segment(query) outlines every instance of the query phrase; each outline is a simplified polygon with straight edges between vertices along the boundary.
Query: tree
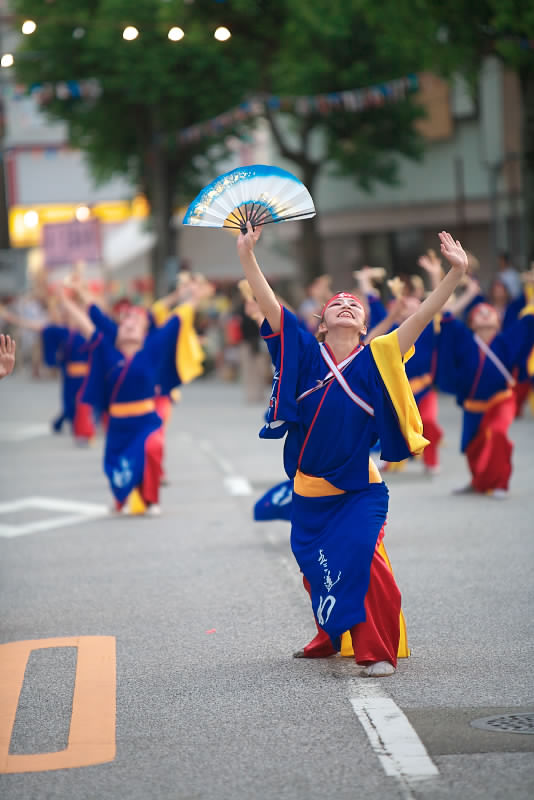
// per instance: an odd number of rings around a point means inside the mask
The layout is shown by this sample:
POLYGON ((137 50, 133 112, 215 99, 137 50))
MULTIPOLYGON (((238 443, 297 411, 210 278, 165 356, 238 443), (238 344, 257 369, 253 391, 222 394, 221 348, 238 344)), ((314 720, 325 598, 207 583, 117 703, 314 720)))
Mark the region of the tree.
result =
POLYGON ((43 12, 42 0, 16 0, 15 9, 38 22, 37 31, 23 43, 17 59, 17 79, 27 84, 89 79, 98 79, 102 94, 96 99, 52 100, 46 107, 47 113, 68 123, 71 142, 86 152, 94 174, 102 181, 116 174, 126 175, 148 195, 156 238, 154 273, 157 292, 165 291, 165 265, 169 256, 175 255, 175 233, 171 228, 171 220, 176 203, 186 201, 199 189, 211 160, 221 156, 223 136, 216 136, 196 142, 182 142, 177 135, 184 128, 219 114, 243 99, 242 75, 252 70, 253 59, 216 41, 201 19, 195 17, 194 8, 180 2, 162 3, 157 0, 138 0, 133 9, 129 0, 57 0, 43 12), (166 31, 178 20, 187 33, 182 42, 170 42, 166 31), (136 26, 141 33, 135 41, 123 41, 122 30, 127 24, 136 26))
MULTIPOLYGON (((415 25, 393 10, 390 19, 384 18, 371 0, 233 0, 229 2, 198 0, 185 6, 182 0, 139 0, 133 9, 129 0, 54 0, 42 20, 42 0, 15 0, 16 8, 39 23, 38 31, 24 43, 16 77, 27 83, 98 77, 103 92, 96 102, 54 100, 48 107, 49 114, 68 121, 72 142, 86 151, 97 176, 104 178, 116 173, 130 175, 148 194, 157 235, 156 274, 158 289, 162 288, 165 261, 173 247, 168 223, 176 200, 189 199, 198 186, 199 172, 221 153, 220 142, 231 130, 217 138, 184 144, 176 135, 180 130, 213 117, 253 95, 310 95, 373 85, 422 68, 427 30, 420 18, 415 25), (228 43, 215 43, 211 33, 217 24, 226 24, 234 34, 228 43), (187 32, 182 42, 169 42, 166 35, 170 24, 178 24, 187 32), (120 34, 126 24, 138 26, 140 34, 137 40, 125 43, 120 34)), ((419 157, 423 144, 413 125, 422 112, 410 96, 403 101, 355 114, 340 110, 329 113, 275 113, 267 106, 266 115, 283 157, 292 161, 313 195, 318 174, 325 167, 352 177, 368 191, 377 182, 395 183, 398 156, 419 157)), ((320 242, 316 219, 302 223, 298 254, 301 276, 307 280, 322 271, 320 242)))
MULTIPOLYGON (((400 77, 422 68, 425 37, 414 32, 413 22, 398 17, 393 24, 375 11, 378 5, 369 0, 280 0, 275 4, 260 1, 260 26, 255 27, 251 36, 250 0, 233 0, 229 8, 232 30, 246 31, 257 56, 257 92, 280 97, 314 95, 369 86, 400 77)), ((364 190, 371 191, 376 182, 392 184, 397 181, 397 164, 399 155, 417 159, 421 155, 423 143, 414 124, 424 113, 411 96, 402 101, 356 113, 339 110, 323 113, 316 111, 304 114, 266 106, 265 113, 282 157, 294 164, 299 175, 314 197, 320 170, 328 169, 335 174, 352 177, 364 190)), ((299 223, 300 232, 297 250, 300 276, 307 282, 323 271, 321 247, 317 218, 299 223)))
MULTIPOLYGON (((444 45, 435 44, 429 56, 434 68, 448 75, 456 71, 463 73, 476 91, 476 79, 483 59, 490 54, 498 55, 505 65, 517 73, 521 88, 522 110, 522 177, 524 250, 530 259, 534 258, 534 51, 534 6, 530 0, 470 0, 469 4, 462 0, 420 0, 422 13, 441 29, 444 45)), ((414 0, 395 0, 395 5, 403 7, 403 13, 408 14, 414 0)))

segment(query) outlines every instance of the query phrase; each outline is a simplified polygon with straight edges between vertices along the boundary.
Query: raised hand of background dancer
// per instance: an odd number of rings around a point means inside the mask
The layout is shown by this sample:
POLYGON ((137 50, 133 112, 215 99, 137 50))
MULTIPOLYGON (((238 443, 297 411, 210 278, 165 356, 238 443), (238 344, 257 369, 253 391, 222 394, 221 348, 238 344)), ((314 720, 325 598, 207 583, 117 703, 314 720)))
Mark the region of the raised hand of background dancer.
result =
POLYGON ((95 330, 95 326, 86 311, 76 302, 69 297, 67 293, 70 290, 64 285, 62 292, 58 293, 58 298, 62 306, 68 317, 70 324, 78 330, 80 334, 87 339, 91 338, 95 330))
POLYGON ((378 296, 379 292, 376 287, 372 284, 373 279, 381 282, 386 277, 386 270, 379 267, 371 267, 366 265, 360 269, 353 272, 352 274, 357 283, 358 289, 361 293, 367 295, 378 296))
POLYGON ((25 318, 13 313, 9 309, 2 305, 0 305, 0 319, 4 319, 8 323, 17 327, 37 332, 41 332, 47 323, 40 321, 33 320, 25 318))
POLYGON ((399 347, 402 354, 407 353, 424 329, 441 310, 467 271, 468 263, 467 255, 458 240, 454 240, 450 233, 443 231, 438 234, 441 245, 441 251, 444 257, 449 261, 451 268, 438 285, 420 305, 417 310, 401 324, 397 331, 399 347))
POLYGON ((451 296, 445 306, 446 310, 454 316, 458 316, 461 315, 474 298, 481 294, 481 288, 479 282, 466 273, 462 278, 461 285, 464 287, 464 291, 457 297, 451 296))
POLYGON ((193 280, 189 286, 189 297, 188 302, 196 308, 203 301, 212 297, 215 292, 215 286, 203 276, 193 276, 193 280))
POLYGON ((443 275, 441 260, 436 254, 434 250, 430 249, 424 255, 420 256, 417 263, 428 274, 433 290, 437 286, 443 275))
POLYGON ((0 379, 4 378, 12 372, 15 364, 16 346, 16 342, 8 335, 0 334, 0 379))

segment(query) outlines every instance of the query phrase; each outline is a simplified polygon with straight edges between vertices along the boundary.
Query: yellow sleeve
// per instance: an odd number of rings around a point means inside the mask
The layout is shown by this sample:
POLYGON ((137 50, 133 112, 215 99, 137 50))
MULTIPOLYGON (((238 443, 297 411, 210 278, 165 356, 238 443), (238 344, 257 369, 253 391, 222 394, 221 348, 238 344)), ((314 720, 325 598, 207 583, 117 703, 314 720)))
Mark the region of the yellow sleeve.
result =
POLYGON ((194 310, 192 306, 188 304, 184 304, 173 309, 172 314, 176 314, 180 319, 180 329, 177 342, 176 353, 176 366, 178 374, 182 383, 185 384, 190 382, 203 373, 203 363, 205 356, 193 324, 194 320, 194 310))
POLYGON ((171 313, 165 305, 159 300, 153 304, 151 308, 151 312, 157 327, 160 327, 165 324, 171 315, 171 313))
POLYGON ((371 350, 374 360, 393 405, 399 421, 399 426, 411 453, 418 454, 422 452, 429 442, 423 436, 423 424, 403 365, 415 352, 414 345, 403 357, 400 351, 397 329, 390 333, 373 339, 370 344, 371 350))

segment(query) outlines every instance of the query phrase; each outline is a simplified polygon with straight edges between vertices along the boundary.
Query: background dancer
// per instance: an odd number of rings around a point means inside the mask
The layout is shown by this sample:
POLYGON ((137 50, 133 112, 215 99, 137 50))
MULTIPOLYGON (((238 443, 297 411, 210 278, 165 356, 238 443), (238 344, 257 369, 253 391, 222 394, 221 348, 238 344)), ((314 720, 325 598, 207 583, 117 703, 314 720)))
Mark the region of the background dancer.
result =
POLYGON ((91 404, 108 410, 109 418, 104 457, 104 469, 115 499, 116 510, 127 508, 133 513, 160 514, 159 491, 162 474, 163 440, 162 420, 156 412, 155 395, 158 384, 168 391, 200 372, 199 356, 201 352, 192 327, 193 309, 180 308, 165 325, 149 332, 151 321, 147 310, 141 307, 131 307, 117 326, 93 304, 86 313, 66 299, 66 303, 73 315, 77 315, 77 323, 91 341, 93 346, 89 378, 84 393, 84 399, 91 404), (196 342, 194 349, 188 348, 189 342, 196 342))
MULTIPOLYGON (((48 366, 60 368, 61 382, 62 409, 59 415, 52 423, 53 432, 59 433, 65 421, 70 422, 75 442, 80 445, 87 444, 94 438, 95 430, 93 412, 89 405, 83 402, 81 396, 82 388, 88 375, 90 348, 87 340, 77 328, 74 320, 65 307, 58 309, 58 324, 30 320, 17 316, 4 307, 0 307, 0 316, 10 323, 24 329, 32 330, 41 334, 44 361, 48 366)), ((75 308, 74 301, 68 308, 75 308)))
POLYGON ((466 455, 472 478, 468 485, 459 489, 456 493, 484 493, 498 499, 507 497, 512 468, 511 460, 513 444, 508 437, 508 430, 515 416, 516 409, 514 368, 525 363, 534 344, 534 307, 526 307, 524 317, 501 333, 499 316, 495 309, 487 303, 478 303, 469 314, 470 327, 449 315, 443 316, 439 346, 439 359, 438 384, 443 391, 456 394, 457 402, 463 409, 463 422, 461 450, 466 455))

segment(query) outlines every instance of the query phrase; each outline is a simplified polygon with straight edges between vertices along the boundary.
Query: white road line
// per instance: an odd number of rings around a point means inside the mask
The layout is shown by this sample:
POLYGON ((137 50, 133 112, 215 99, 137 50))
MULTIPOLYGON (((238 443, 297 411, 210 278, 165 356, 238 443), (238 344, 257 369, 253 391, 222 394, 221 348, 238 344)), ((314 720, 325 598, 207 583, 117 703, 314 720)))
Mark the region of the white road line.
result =
POLYGON ((253 494, 253 490, 251 484, 246 478, 235 473, 234 469, 230 462, 222 456, 218 452, 208 440, 201 440, 198 447, 211 458, 218 466, 224 476, 223 483, 227 491, 234 496, 249 496, 253 494))
POLYGON ((8 425, 0 425, 0 441, 7 442, 17 442, 29 440, 40 437, 51 435, 50 425, 42 423, 33 423, 35 424, 8 425))
POLYGON ((229 493, 234 496, 250 496, 252 493, 252 487, 246 478, 236 475, 228 475, 223 480, 223 484, 229 493))
POLYGON ((414 797, 409 787, 416 782, 438 777, 439 772, 411 724, 398 706, 387 694, 380 684, 369 679, 350 681, 350 702, 383 768, 386 775, 397 778, 403 788, 406 800, 414 797))
POLYGON ((66 500, 58 498, 32 496, 0 504, 0 519, 2 514, 14 513, 30 509, 41 509, 45 512, 55 511, 64 514, 64 516, 51 517, 26 523, 16 524, 0 524, 0 537, 9 538, 56 529, 67 526, 79 524, 108 514, 108 508, 103 505, 66 500))

